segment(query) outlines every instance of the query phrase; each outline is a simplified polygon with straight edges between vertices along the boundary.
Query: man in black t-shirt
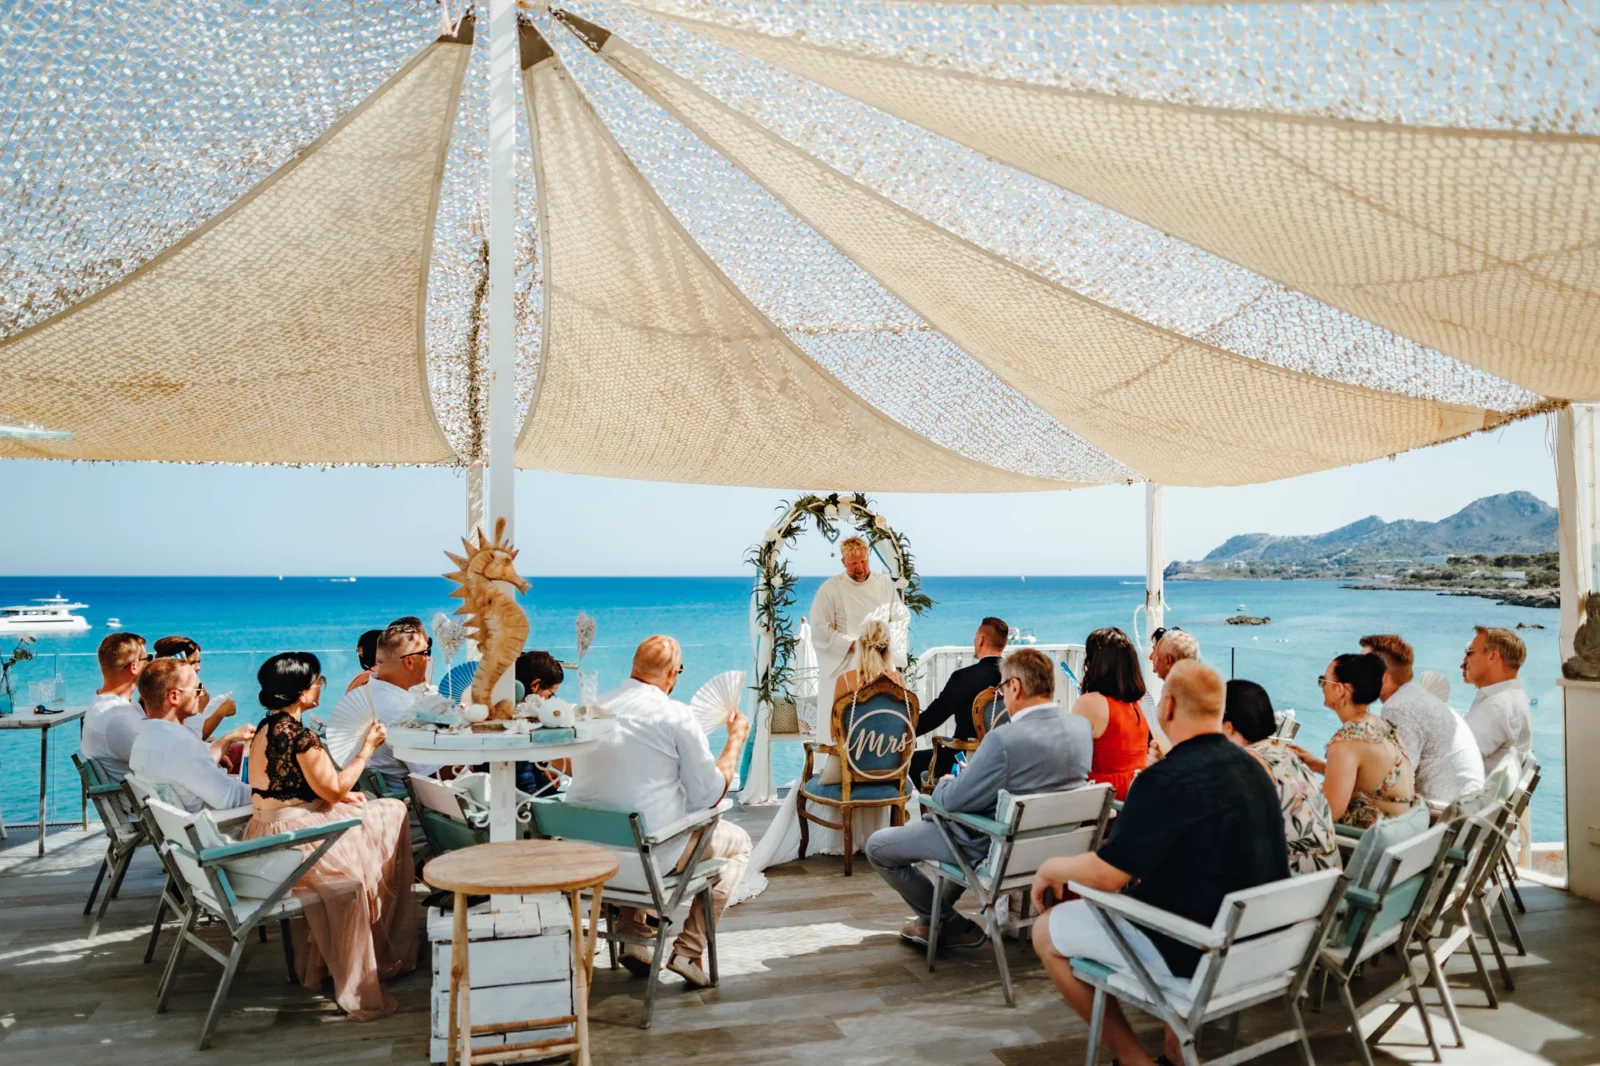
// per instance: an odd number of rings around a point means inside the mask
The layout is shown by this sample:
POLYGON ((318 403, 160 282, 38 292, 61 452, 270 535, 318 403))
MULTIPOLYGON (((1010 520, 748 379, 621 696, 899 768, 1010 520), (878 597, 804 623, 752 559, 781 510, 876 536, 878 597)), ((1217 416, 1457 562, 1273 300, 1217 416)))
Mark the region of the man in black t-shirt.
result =
MULTIPOLYGON (((1167 756, 1135 778, 1109 838, 1096 853, 1050 860, 1041 866, 1032 887, 1034 907, 1042 912, 1069 880, 1107 892, 1124 891, 1134 899, 1210 927, 1226 894, 1289 877, 1285 832, 1277 790, 1261 763, 1221 733, 1225 686, 1216 672, 1196 660, 1177 662, 1163 685, 1158 719, 1173 745, 1167 756)), ((1070 958, 1085 957, 1113 966, 1126 966, 1120 951, 1082 900, 1056 904, 1032 930, 1035 947, 1063 997, 1087 1021, 1091 1012, 1094 989, 1071 974, 1070 958)), ((1195 974, 1201 952, 1156 932, 1148 932, 1117 918, 1118 927, 1152 976, 1185 979, 1195 974)), ((1103 1040, 1123 1066, 1152 1064, 1116 1003, 1106 1005, 1103 1040)), ((1175 1036, 1168 1030, 1168 1055, 1180 1062, 1175 1036)))

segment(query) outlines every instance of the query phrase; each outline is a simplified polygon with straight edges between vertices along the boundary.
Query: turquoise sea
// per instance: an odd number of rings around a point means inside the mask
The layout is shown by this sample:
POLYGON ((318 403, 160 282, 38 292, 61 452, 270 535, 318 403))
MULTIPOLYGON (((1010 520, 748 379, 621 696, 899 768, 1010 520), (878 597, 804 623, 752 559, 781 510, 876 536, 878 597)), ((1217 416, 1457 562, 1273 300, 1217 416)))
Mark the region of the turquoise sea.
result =
MULTIPOLYGON (((1334 654, 1353 649, 1363 633, 1399 631, 1418 649, 1419 669, 1435 669, 1452 679, 1452 704, 1464 710, 1472 696, 1457 669, 1474 624, 1545 626, 1523 632, 1530 654, 1523 676, 1535 705, 1535 745, 1546 772, 1533 808, 1536 841, 1562 840, 1563 748, 1555 610, 1501 607, 1487 600, 1410 592, 1355 591, 1331 582, 1170 582, 1168 620, 1198 635, 1205 659, 1224 674, 1262 682, 1278 706, 1296 708, 1306 746, 1317 747, 1334 731, 1334 715, 1322 708, 1315 680, 1334 654), (1273 618, 1270 626, 1225 626, 1224 619, 1241 611, 1273 618)), ((436 612, 454 610, 449 583, 439 578, 68 578, 0 577, 0 606, 57 594, 87 603, 88 633, 39 639, 37 659, 18 667, 19 703, 26 698, 28 682, 60 673, 71 705, 87 702, 99 682, 94 652, 111 616, 150 640, 176 632, 196 638, 204 649, 202 679, 213 694, 234 693, 242 716, 259 714, 253 675, 266 656, 284 650, 314 650, 338 692, 358 669, 353 646, 360 632, 409 613, 430 623, 436 612)), ((647 634, 673 634, 684 646, 683 698, 719 671, 750 668, 747 577, 720 578, 537 578, 523 601, 531 620, 530 647, 545 647, 569 661, 574 657, 574 616, 583 609, 597 620, 597 637, 584 666, 598 671, 602 690, 625 678, 633 647, 647 634)), ((1136 577, 1011 577, 926 577, 925 588, 938 604, 913 624, 912 648, 968 643, 979 617, 995 613, 1044 641, 1080 641, 1094 628, 1113 624, 1127 629, 1144 592, 1136 577)), ((38 737, 31 731, 0 731, 0 803, 10 823, 35 818, 38 784, 38 737)), ((50 765, 52 820, 76 818, 80 794, 69 756, 77 747, 77 728, 55 731, 50 765)), ((795 746, 784 745, 775 772, 780 782, 799 773, 795 746)), ((806 608, 821 578, 800 579, 796 607, 806 608)), ((9 653, 13 640, 0 636, 0 657, 9 653)))

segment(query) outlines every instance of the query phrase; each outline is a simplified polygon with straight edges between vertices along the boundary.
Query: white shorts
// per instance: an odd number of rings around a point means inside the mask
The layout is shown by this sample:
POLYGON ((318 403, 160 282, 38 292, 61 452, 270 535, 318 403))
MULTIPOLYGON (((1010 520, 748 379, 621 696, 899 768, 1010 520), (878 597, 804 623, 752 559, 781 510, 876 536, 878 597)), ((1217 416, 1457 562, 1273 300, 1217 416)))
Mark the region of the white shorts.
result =
MULTIPOLYGON (((1127 969, 1128 965, 1121 951, 1085 901, 1078 899, 1056 905, 1048 913, 1048 925, 1051 942, 1057 952, 1068 959, 1078 957, 1090 959, 1108 966, 1127 969)), ((1157 978, 1173 976, 1163 956, 1144 932, 1121 917, 1113 916, 1112 920, 1151 975, 1157 978)))

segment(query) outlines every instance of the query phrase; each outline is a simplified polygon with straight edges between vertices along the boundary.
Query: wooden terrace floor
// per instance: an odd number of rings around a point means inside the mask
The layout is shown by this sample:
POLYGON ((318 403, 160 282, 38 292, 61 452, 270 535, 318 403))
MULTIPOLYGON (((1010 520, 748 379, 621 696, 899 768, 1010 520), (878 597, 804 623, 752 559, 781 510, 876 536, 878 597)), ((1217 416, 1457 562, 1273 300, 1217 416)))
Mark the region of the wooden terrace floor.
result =
MULTIPOLYGON (((776 870, 764 895, 730 910, 722 926, 723 983, 719 989, 693 994, 667 974, 651 1031, 637 1028, 642 983, 598 960, 591 1010, 595 1062, 699 1065, 941 1063, 992 1066, 1074 1066, 1085 1058, 1086 1028, 1060 1003, 1029 950, 1015 945, 1011 955, 1019 1006, 1005 1009, 989 953, 945 959, 931 975, 895 934, 906 915, 902 904, 861 859, 848 880, 838 858, 821 857, 776 870)), ((161 878, 159 864, 148 848, 140 855, 94 942, 80 911, 100 855, 103 837, 94 829, 53 833, 47 857, 36 858, 32 836, 18 831, 0 846, 0 1062, 7 1066, 52 1066, 91 1061, 123 1066, 426 1063, 429 991, 426 967, 391 984, 401 1011, 379 1022, 350 1023, 327 998, 286 983, 278 944, 252 946, 209 1051, 193 1048, 219 969, 194 951, 188 955, 168 1014, 153 1014, 159 965, 140 961, 161 878)), ((1523 927, 1530 955, 1512 960, 1518 985, 1497 1010, 1486 1010, 1482 994, 1455 981, 1468 1033, 1466 1050, 1445 1049, 1451 1065, 1600 1064, 1600 908, 1554 890, 1528 885, 1523 927)), ((1357 1061, 1331 1008, 1312 1017, 1316 1061, 1325 1066, 1357 1061)), ((1377 1057, 1380 1063, 1429 1060, 1419 1028, 1408 1018, 1377 1057)), ((1260 1008, 1246 1020, 1242 1037, 1277 1026, 1273 1008, 1260 1008)), ((747 809, 736 814, 754 833, 770 813, 747 809)), ((1260 1062, 1299 1062, 1287 1049, 1260 1062)), ((1147 1047, 1160 1046, 1153 1023, 1147 1047)), ((1437 1011, 1436 1030, 1448 1032, 1437 1011)))

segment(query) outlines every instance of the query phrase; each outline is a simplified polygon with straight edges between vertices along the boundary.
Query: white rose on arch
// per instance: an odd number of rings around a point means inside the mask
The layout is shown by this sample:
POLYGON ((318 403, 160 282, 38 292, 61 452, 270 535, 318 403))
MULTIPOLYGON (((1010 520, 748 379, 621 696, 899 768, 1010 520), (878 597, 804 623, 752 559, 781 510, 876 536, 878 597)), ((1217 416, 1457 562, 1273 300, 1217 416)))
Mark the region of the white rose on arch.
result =
POLYGON ((837 507, 832 504, 828 504, 823 507, 823 518, 830 520, 837 520, 839 512, 837 507))
POLYGON ((779 535, 776 525, 768 529, 764 536, 764 542, 769 543, 774 543, 779 540, 779 535))
POLYGON ((901 590, 907 589, 909 586, 909 580, 905 577, 900 577, 895 579, 894 583, 894 587, 901 590))

